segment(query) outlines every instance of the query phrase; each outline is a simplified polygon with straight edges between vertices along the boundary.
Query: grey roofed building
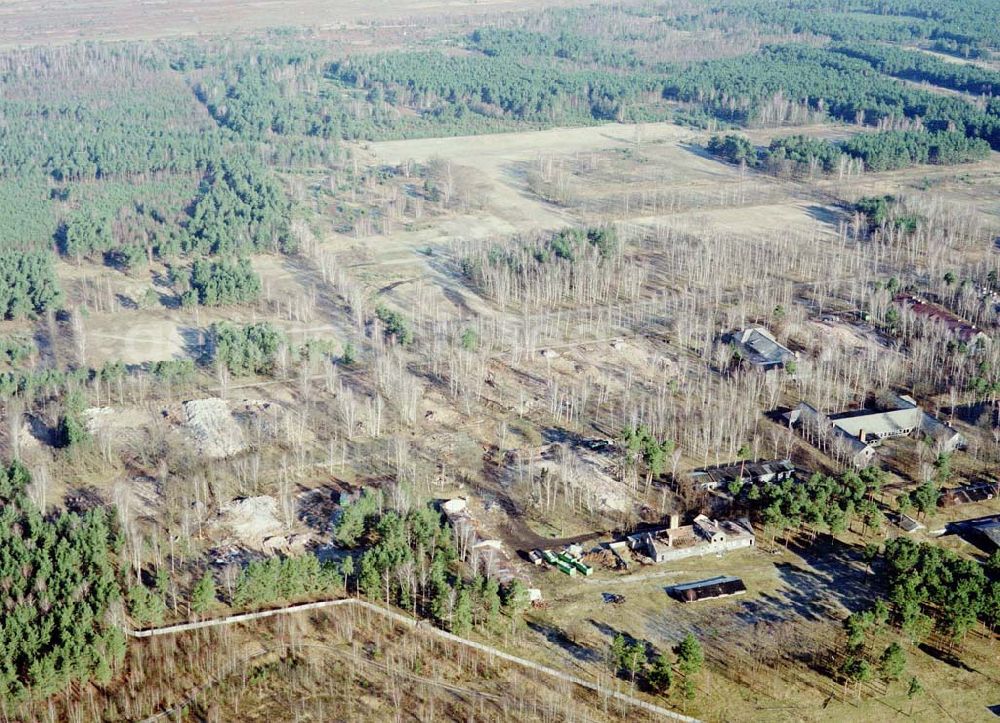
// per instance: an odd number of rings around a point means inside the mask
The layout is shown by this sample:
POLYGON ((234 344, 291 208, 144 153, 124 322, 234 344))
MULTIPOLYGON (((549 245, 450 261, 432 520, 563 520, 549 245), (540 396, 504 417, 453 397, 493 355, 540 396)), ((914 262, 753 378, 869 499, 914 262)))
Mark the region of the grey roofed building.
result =
POLYGON ((921 423, 921 431, 935 441, 945 453, 966 447, 967 442, 963 435, 951 426, 935 418, 929 414, 925 413, 921 423))
POLYGON ((912 533, 926 528, 925 526, 916 520, 909 516, 901 513, 896 520, 897 525, 907 533, 912 533))
POLYGON ((786 416, 790 424, 800 423, 810 428, 810 432, 817 435, 829 433, 834 447, 844 451, 853 464, 859 467, 867 465, 874 456, 876 448, 883 439, 909 435, 916 431, 920 431, 937 442, 942 451, 949 452, 965 446, 965 439, 958 431, 922 410, 913 398, 905 395, 893 395, 890 400, 891 408, 882 410, 857 410, 829 415, 823 414, 810 405, 804 402, 786 416))
POLYGON ((733 482, 760 484, 787 479, 794 475, 795 467, 788 459, 777 460, 746 462, 740 462, 695 470, 688 474, 688 478, 696 489, 707 490, 713 490, 726 487, 733 482))
POLYGON ((834 447, 834 452, 842 451, 855 467, 863 467, 870 463, 875 453, 875 445, 863 441, 857 436, 853 436, 844 432, 842 428, 835 425, 830 417, 820 412, 806 402, 801 402, 797 407, 785 416, 789 424, 799 424, 807 437, 812 437, 814 442, 828 435, 834 447))
POLYGON ((994 514, 988 516, 954 521, 945 526, 948 533, 957 534, 967 541, 978 547, 986 553, 991 553, 1000 549, 1000 514, 994 514))
POLYGON ((997 522, 990 525, 984 525, 979 528, 980 533, 993 544, 994 548, 1000 550, 1000 522, 997 522))
POLYGON ((947 531, 951 533, 957 533, 967 541, 975 545, 987 553, 1000 550, 1000 514, 969 519, 952 522, 947 525, 947 531))
POLYGON ((745 329, 732 331, 723 336, 723 342, 734 345, 744 359, 756 367, 767 370, 783 367, 786 363, 795 359, 796 354, 778 342, 769 331, 761 327, 750 327, 745 329))
POLYGON ((834 426, 851 437, 855 437, 863 442, 907 435, 919 428, 924 413, 910 397, 897 397, 898 408, 884 411, 874 411, 860 410, 834 414, 829 417, 834 426))

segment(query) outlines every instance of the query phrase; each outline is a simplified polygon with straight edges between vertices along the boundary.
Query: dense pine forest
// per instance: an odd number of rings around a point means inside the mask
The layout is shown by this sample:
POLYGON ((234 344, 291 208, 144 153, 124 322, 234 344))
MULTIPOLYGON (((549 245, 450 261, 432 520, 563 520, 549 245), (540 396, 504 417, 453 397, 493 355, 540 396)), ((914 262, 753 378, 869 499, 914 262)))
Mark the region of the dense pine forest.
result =
POLYGON ((98 509, 84 515, 68 514, 46 518, 27 492, 32 478, 24 467, 16 463, 0 468, 0 575, 5 613, 0 624, 0 648, 4 653, 0 666, 0 702, 2 706, 32 697, 46 697, 77 681, 86 681, 92 677, 107 682, 124 657, 126 642, 122 630, 108 622, 109 607, 121 598, 116 557, 122 546, 113 511, 98 509))

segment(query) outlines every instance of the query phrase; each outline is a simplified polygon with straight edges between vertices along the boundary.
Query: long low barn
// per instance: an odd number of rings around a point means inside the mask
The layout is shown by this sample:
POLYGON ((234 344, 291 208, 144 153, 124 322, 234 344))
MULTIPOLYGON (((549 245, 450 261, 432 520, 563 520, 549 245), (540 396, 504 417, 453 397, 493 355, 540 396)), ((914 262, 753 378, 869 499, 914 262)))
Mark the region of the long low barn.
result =
POLYGON ((731 576, 719 576, 703 580, 674 586, 670 590, 671 595, 684 602, 689 602, 742 594, 748 591, 742 579, 731 576))

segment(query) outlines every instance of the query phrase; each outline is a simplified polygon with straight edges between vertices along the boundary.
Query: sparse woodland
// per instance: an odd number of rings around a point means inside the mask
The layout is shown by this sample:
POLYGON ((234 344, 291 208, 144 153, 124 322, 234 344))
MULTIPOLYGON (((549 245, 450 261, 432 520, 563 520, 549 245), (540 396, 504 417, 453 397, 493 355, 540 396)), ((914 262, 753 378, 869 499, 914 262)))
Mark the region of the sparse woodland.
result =
POLYGON ((366 25, 13 49, 0 52, 0 698, 4 717, 45 720, 136 719, 167 712, 182 719, 216 720, 344 717, 517 720, 639 719, 647 713, 578 686, 552 686, 523 669, 351 609, 136 640, 127 631, 356 595, 434 627, 595 681, 601 686, 703 719, 764 720, 764 710, 800 709, 814 716, 879 716, 885 707, 930 716, 924 685, 967 705, 993 683, 968 672, 989 668, 1000 620, 998 554, 956 542, 964 512, 944 506, 946 492, 965 484, 995 490, 966 509, 995 516, 1000 455, 1000 221, 995 204, 1000 127, 1000 23, 989 0, 855 2, 738 0, 720 5, 641 1, 597 7, 493 9, 366 25), (664 595, 665 585, 697 578, 699 567, 660 567, 597 544, 698 514, 751 520, 759 549, 707 561, 704 568, 745 577, 749 593, 736 601, 683 604, 664 595), (790 426, 782 415, 803 401, 825 414, 882 404, 900 393, 963 434, 965 448, 947 451, 929 434, 883 441, 870 467, 853 468, 854 450, 826 426, 790 426), (688 483, 693 468, 791 458, 798 470, 792 481, 729 485, 711 494, 688 483), (768 329, 796 358, 765 374, 721 336, 753 325, 768 329), (528 564, 527 551, 576 545, 594 577, 528 564), (904 536, 900 514, 949 534, 904 536), (468 516, 445 514, 442 500, 466 498, 468 516))

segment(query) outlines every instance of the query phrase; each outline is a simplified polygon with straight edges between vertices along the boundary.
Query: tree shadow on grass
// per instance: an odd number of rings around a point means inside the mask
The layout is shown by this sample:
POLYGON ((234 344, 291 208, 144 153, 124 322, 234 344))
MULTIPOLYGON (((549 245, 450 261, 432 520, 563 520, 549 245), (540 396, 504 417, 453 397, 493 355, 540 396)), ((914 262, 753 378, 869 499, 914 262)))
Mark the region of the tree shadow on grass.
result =
POLYGON ((866 569, 861 548, 843 543, 834 539, 822 538, 811 544, 790 543, 789 549, 799 555, 809 567, 815 576, 818 583, 823 583, 821 591, 827 599, 835 601, 851 612, 857 612, 870 606, 881 587, 880 577, 873 574, 866 574, 866 569))
POLYGON ((116 293, 115 296, 120 307, 125 310, 137 310, 139 306, 136 300, 129 296, 120 293, 116 293))
POLYGON ((805 208, 807 214, 814 219, 829 226, 836 227, 840 220, 846 218, 846 215, 841 211, 826 206, 815 204, 811 204, 805 208))
POLYGON ((59 445, 60 441, 60 434, 57 426, 50 426, 38 415, 31 413, 26 413, 24 418, 29 434, 39 442, 48 447, 55 447, 59 445))
POLYGON ((774 624, 799 619, 811 622, 820 622, 843 617, 845 612, 854 612, 868 608, 872 603, 878 589, 877 577, 873 575, 865 576, 865 567, 859 550, 843 544, 821 541, 809 546, 790 544, 789 549, 799 554, 805 564, 790 562, 775 563, 775 569, 784 586, 773 592, 762 592, 739 602, 736 617, 748 624, 765 623, 774 624))
POLYGON ((195 359, 202 359, 208 354, 206 339, 202 329, 195 327, 190 327, 187 326, 178 328, 178 333, 182 339, 184 352, 185 355, 195 359))
POLYGON ((589 619, 588 622, 595 627, 598 631, 609 639, 609 642, 619 635, 623 635, 627 643, 630 645, 640 641, 629 634, 621 630, 619 630, 605 623, 593 619, 589 619))
POLYGON ((441 286, 440 288, 445 298, 455 306, 459 310, 461 318, 475 319, 475 313, 461 293, 455 289, 445 286, 441 286))
POLYGON ((921 643, 917 646, 921 651, 934 658, 948 665, 966 672, 979 672, 969 666, 954 654, 927 643, 921 643))
POLYGON ((735 164, 729 163, 722 158, 713 154, 701 145, 693 143, 683 142, 679 142, 677 145, 678 148, 706 160, 713 161, 729 168, 736 168, 735 164))
POLYGON ((577 644, 569 639, 565 631, 557 627, 536 622, 530 620, 526 625, 533 631, 541 635, 550 643, 556 645, 568 653, 575 659, 585 663, 598 663, 603 658, 599 652, 589 647, 577 644))
POLYGON ((66 496, 65 501, 67 511, 78 514, 83 514, 97 508, 104 507, 108 502, 103 493, 95 487, 91 486, 81 486, 69 490, 66 496))
POLYGON ((296 501, 296 518, 311 528, 321 534, 329 534, 333 527, 334 516, 340 508, 339 499, 341 490, 328 484, 306 491, 298 495, 296 501))

